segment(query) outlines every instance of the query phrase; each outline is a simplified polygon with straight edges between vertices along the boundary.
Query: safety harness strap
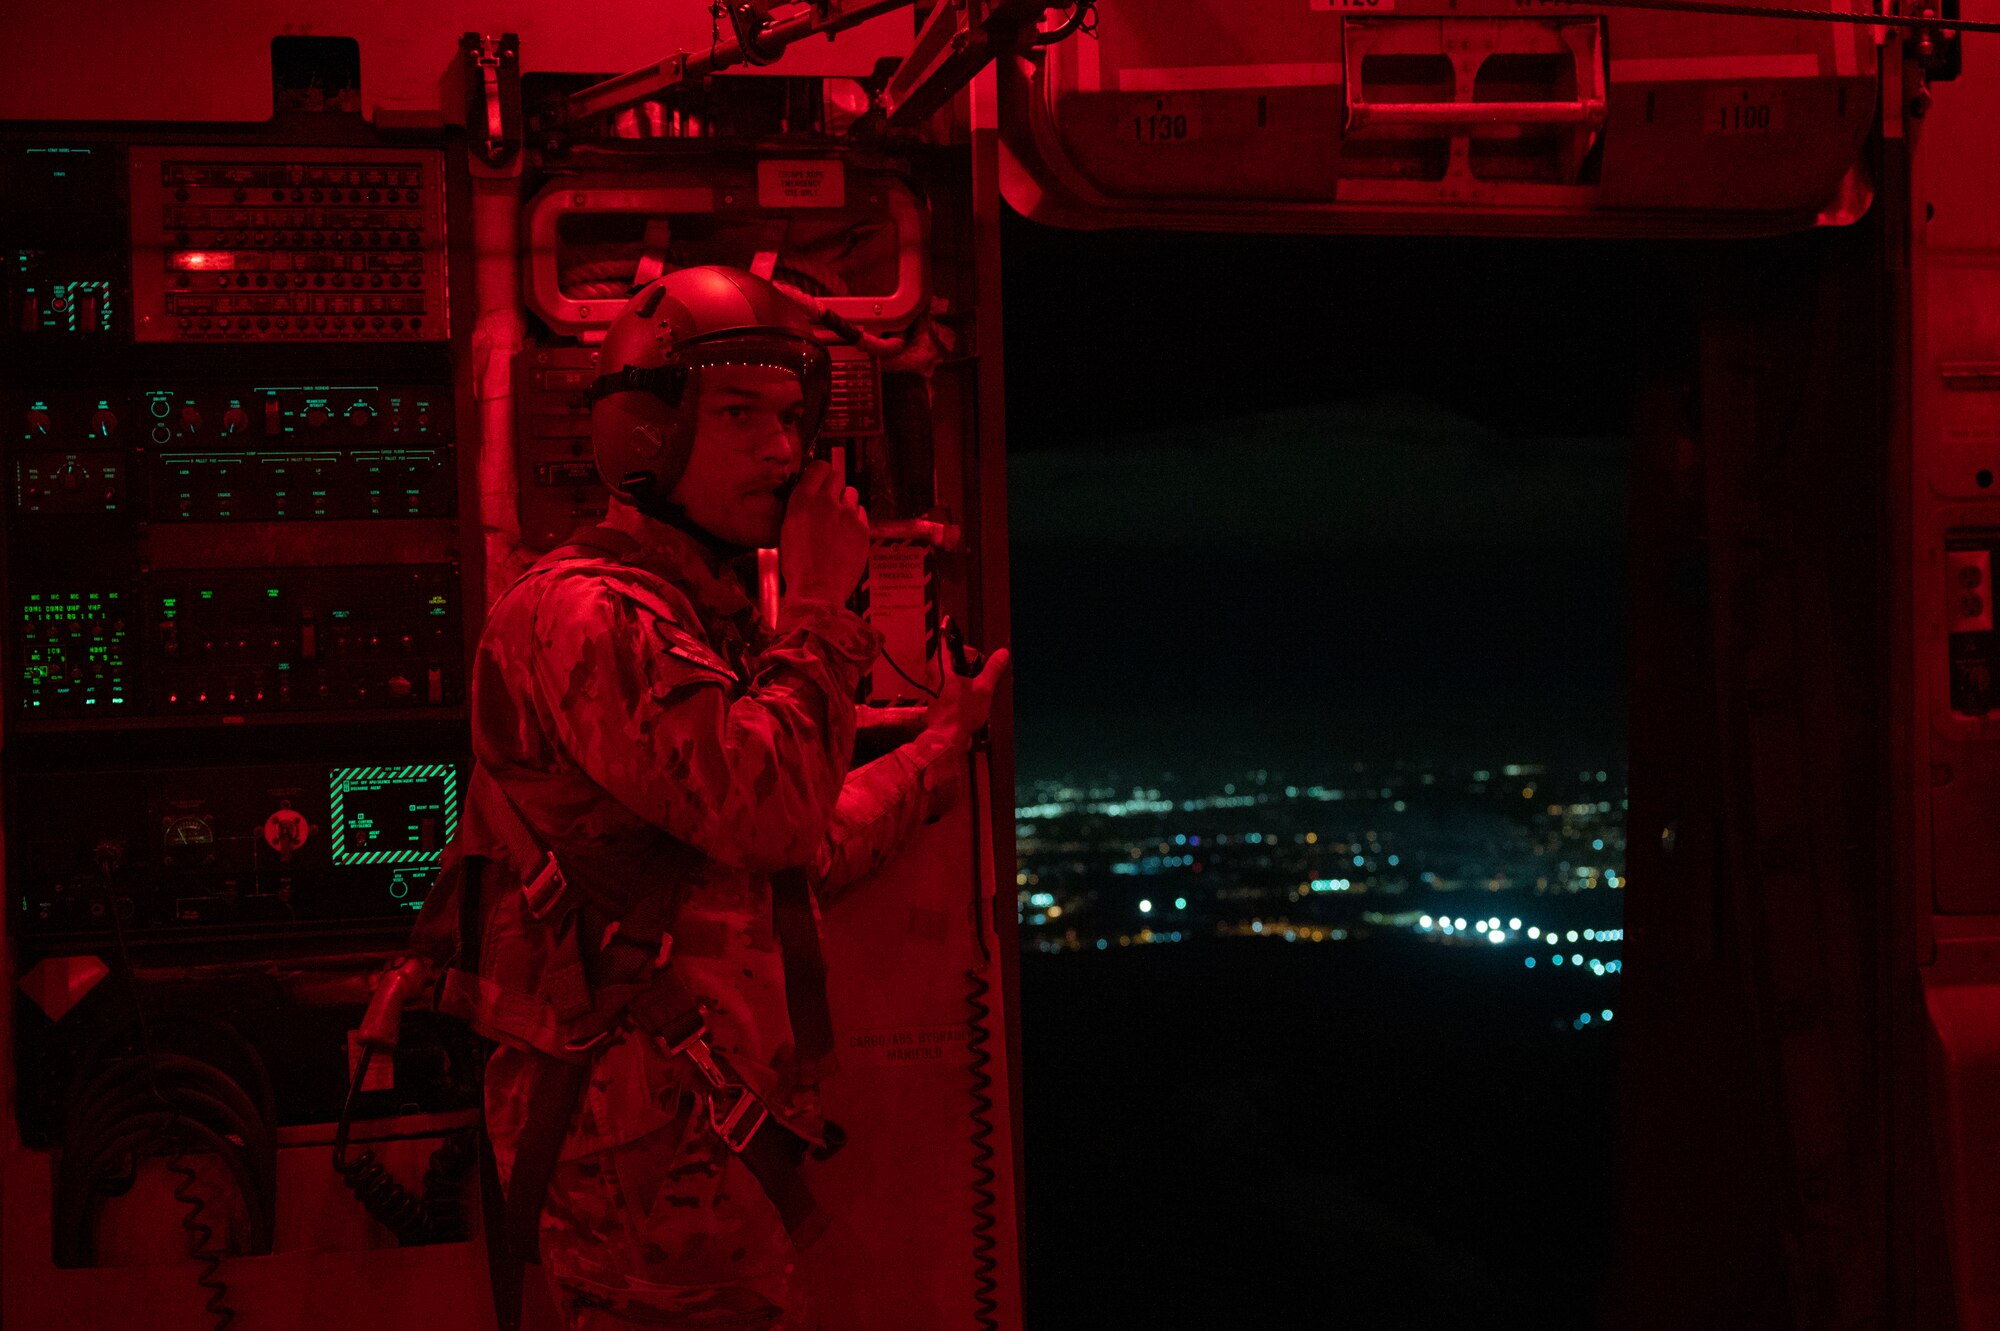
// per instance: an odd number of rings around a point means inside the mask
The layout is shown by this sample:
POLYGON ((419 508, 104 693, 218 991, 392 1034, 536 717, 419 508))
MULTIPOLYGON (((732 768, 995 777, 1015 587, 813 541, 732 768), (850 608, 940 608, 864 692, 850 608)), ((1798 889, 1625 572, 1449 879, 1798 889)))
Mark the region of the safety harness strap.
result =
MULTIPOLYGON (((605 906, 606 894, 574 879, 541 844, 506 790, 481 769, 477 774, 499 798, 486 803, 496 814, 496 828, 518 863, 544 862, 544 871, 527 887, 530 907, 539 917, 565 910, 566 949, 573 949, 586 978, 583 1030, 560 1014, 558 993, 540 1012, 532 1000, 508 1002, 505 994, 483 1011, 541 1036, 554 1016, 571 1035, 556 1054, 548 1037, 522 1040, 542 1056, 507 1189, 506 1233, 514 1252, 524 1261, 538 1261, 539 1219, 564 1138, 588 1080, 593 1051, 625 1020, 659 1041, 669 1055, 685 1059, 704 1080, 711 1127, 763 1186, 789 1231, 803 1242, 815 1223, 818 1209, 798 1170, 809 1142, 790 1130, 708 1044, 701 1004, 671 962, 670 922, 678 907, 678 891, 652 891, 640 896, 618 917, 605 906), (560 904, 573 887, 581 900, 560 904)), ((481 978, 447 976, 446 986, 477 986, 481 998, 497 988, 481 978)), ((810 899, 804 901, 807 925, 812 925, 810 899)), ((815 927, 811 960, 819 961, 815 927)))

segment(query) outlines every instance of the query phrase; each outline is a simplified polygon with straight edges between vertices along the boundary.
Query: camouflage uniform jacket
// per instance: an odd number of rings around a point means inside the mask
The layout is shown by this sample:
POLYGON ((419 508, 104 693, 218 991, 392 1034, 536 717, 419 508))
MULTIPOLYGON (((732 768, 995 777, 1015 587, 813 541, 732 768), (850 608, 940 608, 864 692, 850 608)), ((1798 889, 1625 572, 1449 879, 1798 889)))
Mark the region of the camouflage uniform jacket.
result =
MULTIPOLYGON (((698 852, 673 929, 672 961, 705 1005, 712 1043, 780 1115, 809 1137, 817 1131, 813 1072, 794 1059, 767 875, 781 868, 808 865, 820 905, 880 866, 915 826, 942 813, 956 784, 957 750, 929 733, 850 773, 856 687, 881 641, 869 624, 832 602, 788 602, 775 634, 765 632, 737 574, 693 536, 620 506, 607 522, 638 542, 628 555, 540 564, 494 606, 476 656, 472 704, 474 756, 548 849, 606 856, 644 875, 666 834, 698 852)), ((651 1040, 628 1029, 599 1048, 587 1090, 562 1147, 565 1160, 632 1141, 672 1121, 683 1074, 651 1040)), ((486 1116, 504 1179, 544 1060, 503 1037, 487 1068, 486 1116)), ((475 780, 461 837, 464 849, 496 861, 489 891, 515 891, 538 867, 510 862, 485 802, 502 797, 475 780)), ((504 963, 509 940, 488 927, 482 973, 504 963)))

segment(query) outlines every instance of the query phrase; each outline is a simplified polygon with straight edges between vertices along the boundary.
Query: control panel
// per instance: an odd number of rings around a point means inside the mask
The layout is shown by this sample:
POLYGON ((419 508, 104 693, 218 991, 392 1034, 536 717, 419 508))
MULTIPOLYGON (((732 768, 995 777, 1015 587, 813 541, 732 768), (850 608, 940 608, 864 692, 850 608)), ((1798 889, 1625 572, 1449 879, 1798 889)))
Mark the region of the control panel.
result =
POLYGON ((323 384, 252 383, 148 384, 107 394, 89 387, 50 391, 19 399, 11 466, 13 508, 20 513, 122 512, 155 522, 224 522, 453 516, 457 505, 451 392, 447 384, 385 385, 350 382, 323 384))
POLYGON ((438 341, 447 338, 443 165, 441 154, 422 150, 376 150, 135 147, 130 151, 134 335, 139 342, 224 341, 438 341))
POLYGON ((353 766, 310 764, 67 773, 16 784, 17 832, 12 839, 11 902, 20 932, 34 935, 87 934, 112 929, 111 911, 133 933, 272 923, 303 923, 407 917, 418 908, 460 816, 463 770, 455 761, 415 761, 353 766))
POLYGON ((25 585, 17 594, 15 713, 28 719, 101 718, 110 715, 228 715, 456 705, 464 699, 458 570, 452 565, 155 571, 134 588, 25 585))
POLYGON ((456 568, 443 566, 411 566, 192 571, 155 576, 146 588, 147 658, 145 701, 155 714, 275 712, 359 708, 441 706, 462 700, 456 568))
POLYGON ((1958 535, 1947 541, 1945 564, 1945 600, 1949 648, 1949 694, 1951 711, 1962 716, 1983 717, 2000 712, 2000 633, 1996 633, 1993 599, 1993 575, 2000 549, 2000 532, 1958 535))

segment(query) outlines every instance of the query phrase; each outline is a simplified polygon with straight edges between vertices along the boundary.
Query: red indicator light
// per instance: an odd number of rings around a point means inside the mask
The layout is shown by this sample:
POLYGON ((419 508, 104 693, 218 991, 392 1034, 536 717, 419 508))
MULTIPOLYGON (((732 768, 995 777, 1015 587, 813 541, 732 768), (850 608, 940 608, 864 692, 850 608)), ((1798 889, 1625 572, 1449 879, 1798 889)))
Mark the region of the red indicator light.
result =
POLYGON ((172 251, 169 257, 170 268, 179 271, 216 271, 235 268, 235 254, 227 251, 172 251))

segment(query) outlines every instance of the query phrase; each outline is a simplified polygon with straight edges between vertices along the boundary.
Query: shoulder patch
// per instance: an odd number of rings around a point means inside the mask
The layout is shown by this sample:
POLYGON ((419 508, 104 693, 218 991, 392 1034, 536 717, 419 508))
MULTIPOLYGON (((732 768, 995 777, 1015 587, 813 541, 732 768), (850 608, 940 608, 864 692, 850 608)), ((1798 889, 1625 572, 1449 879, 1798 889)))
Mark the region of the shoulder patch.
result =
POLYGON ((673 621, 660 619, 655 622, 654 629, 664 650, 685 662, 716 673, 733 682, 737 677, 726 661, 699 637, 673 621))

